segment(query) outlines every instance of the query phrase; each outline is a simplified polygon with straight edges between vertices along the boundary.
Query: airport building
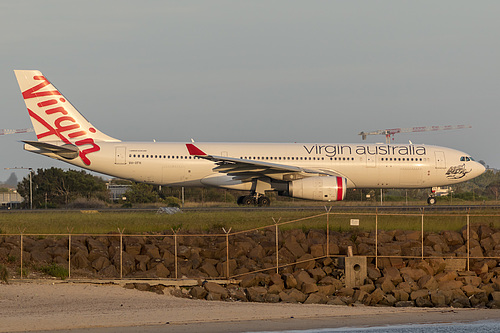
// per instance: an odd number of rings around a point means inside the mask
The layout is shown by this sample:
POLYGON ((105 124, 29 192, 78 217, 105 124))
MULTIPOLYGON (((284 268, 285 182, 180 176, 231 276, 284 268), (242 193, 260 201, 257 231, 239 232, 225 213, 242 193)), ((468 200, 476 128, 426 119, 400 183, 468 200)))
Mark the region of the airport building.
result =
POLYGON ((110 193, 110 199, 113 201, 118 201, 123 199, 125 192, 127 192, 131 187, 131 185, 121 185, 109 184, 108 182, 107 187, 110 193))
POLYGON ((16 192, 0 192, 0 204, 1 204, 0 208, 3 209, 7 209, 20 208, 21 204, 24 200, 24 198, 16 192))

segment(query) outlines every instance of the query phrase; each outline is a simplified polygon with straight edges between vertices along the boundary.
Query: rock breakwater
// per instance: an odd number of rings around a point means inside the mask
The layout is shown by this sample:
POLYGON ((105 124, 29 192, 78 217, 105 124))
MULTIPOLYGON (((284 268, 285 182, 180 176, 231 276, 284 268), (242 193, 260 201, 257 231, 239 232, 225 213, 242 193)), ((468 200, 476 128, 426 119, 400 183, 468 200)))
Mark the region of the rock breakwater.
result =
MULTIPOLYGON (((22 252, 23 266, 33 271, 39 265, 56 264, 67 268, 71 262, 71 277, 152 279, 165 278, 193 278, 199 280, 198 285, 169 290, 174 296, 201 299, 265 302, 311 303, 345 305, 356 303, 367 305, 432 307, 436 306, 500 308, 500 231, 485 225, 474 225, 468 230, 425 233, 423 241, 421 231, 379 231, 375 242, 375 232, 330 232, 328 245, 325 230, 279 230, 277 245, 274 229, 267 229, 231 235, 158 235, 130 236, 115 234, 99 236, 12 236, 0 235, 0 261, 13 270, 19 266, 22 252), (344 259, 350 246, 355 256, 367 256, 367 278, 356 288, 346 288, 344 278, 344 259), (240 283, 219 285, 210 279, 223 279, 229 277, 238 279, 240 283)), ((146 283, 130 283, 126 287, 163 293, 166 287, 160 283, 152 286, 146 283)))

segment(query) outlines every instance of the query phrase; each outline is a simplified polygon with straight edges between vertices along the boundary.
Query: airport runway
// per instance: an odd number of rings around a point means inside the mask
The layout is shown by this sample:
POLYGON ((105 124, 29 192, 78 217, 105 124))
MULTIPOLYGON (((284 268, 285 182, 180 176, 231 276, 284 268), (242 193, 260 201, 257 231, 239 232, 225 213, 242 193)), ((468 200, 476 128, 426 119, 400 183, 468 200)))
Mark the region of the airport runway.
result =
MULTIPOLYGON (((184 211, 275 211, 313 211, 324 212, 332 206, 331 212, 343 212, 356 211, 373 212, 377 211, 381 213, 388 212, 404 212, 411 213, 432 212, 436 213, 441 212, 448 212, 452 211, 457 212, 472 212, 482 210, 500 210, 500 204, 496 205, 485 205, 480 204, 476 205, 414 205, 374 206, 346 206, 342 205, 308 206, 282 206, 260 207, 187 207, 180 208, 184 211)), ((81 209, 38 209, 28 210, 30 209, 20 210, 0 210, 0 213, 32 213, 55 212, 62 212, 81 211, 81 209)), ((154 208, 116 208, 91 209, 101 212, 156 212, 158 207, 154 208)))

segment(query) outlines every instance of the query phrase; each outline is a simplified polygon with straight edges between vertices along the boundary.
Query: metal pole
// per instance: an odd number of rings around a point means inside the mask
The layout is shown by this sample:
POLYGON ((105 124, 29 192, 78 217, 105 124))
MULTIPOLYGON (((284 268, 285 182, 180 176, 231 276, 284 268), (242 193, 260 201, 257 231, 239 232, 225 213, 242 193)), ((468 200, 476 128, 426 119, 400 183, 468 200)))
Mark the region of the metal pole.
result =
POLYGON ((276 220, 273 218, 272 217, 274 224, 275 222, 275 238, 276 264, 276 273, 279 274, 279 231, 278 224, 281 219, 282 218, 280 218, 277 223, 276 220))
POLYGON ((71 233, 69 233, 68 238, 68 279, 71 279, 71 233))
POLYGON ((375 265, 377 269, 378 267, 378 209, 376 209, 376 221, 375 240, 375 265))
POLYGON ((229 233, 226 233, 226 276, 229 281, 230 272, 229 261, 229 233))
POLYGON ((120 231, 120 279, 124 278, 123 277, 123 233, 124 232, 120 231))
POLYGON ((326 256, 328 257, 330 256, 329 243, 329 212, 327 212, 327 220, 326 237, 326 256))
POLYGON ((29 168, 29 172, 30 184, 30 210, 32 210, 33 209, 32 204, 33 203, 32 198, 32 168, 29 168))
POLYGON ((185 200, 185 196, 184 187, 182 187, 181 190, 181 196, 182 200, 181 200, 183 208, 184 206, 185 200))
POLYGON ((178 270, 177 253, 177 234, 172 228, 172 230, 174 233, 174 259, 175 275, 175 279, 179 278, 178 277, 178 270))
POLYGON ((330 257, 329 243, 329 214, 332 208, 331 205, 327 211, 326 207, 325 205, 325 209, 327 212, 327 220, 326 237, 326 256, 329 257, 330 257))
POLYGON ((424 257, 424 213, 422 209, 421 224, 421 258, 423 261, 424 257))
POLYGON ((20 279, 23 279, 23 232, 21 232, 20 237, 20 279))
POLYGON ((229 281, 230 274, 229 263, 229 234, 231 230, 231 227, 227 232, 224 227, 222 229, 226 235, 226 277, 229 281))
POLYGON ((469 264, 470 258, 470 214, 469 216, 470 211, 468 211, 467 216, 467 270, 468 272, 470 268, 469 264))

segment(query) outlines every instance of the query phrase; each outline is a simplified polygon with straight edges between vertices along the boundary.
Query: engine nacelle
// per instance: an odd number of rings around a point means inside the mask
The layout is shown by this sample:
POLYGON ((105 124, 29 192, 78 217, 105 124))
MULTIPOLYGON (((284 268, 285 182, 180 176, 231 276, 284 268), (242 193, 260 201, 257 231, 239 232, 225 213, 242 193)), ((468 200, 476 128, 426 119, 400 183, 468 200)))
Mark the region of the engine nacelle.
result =
POLYGON ((343 200, 346 194, 346 185, 347 181, 346 178, 333 176, 325 176, 319 177, 309 177, 293 181, 289 183, 288 192, 289 196, 297 198, 321 201, 339 201, 343 200))

